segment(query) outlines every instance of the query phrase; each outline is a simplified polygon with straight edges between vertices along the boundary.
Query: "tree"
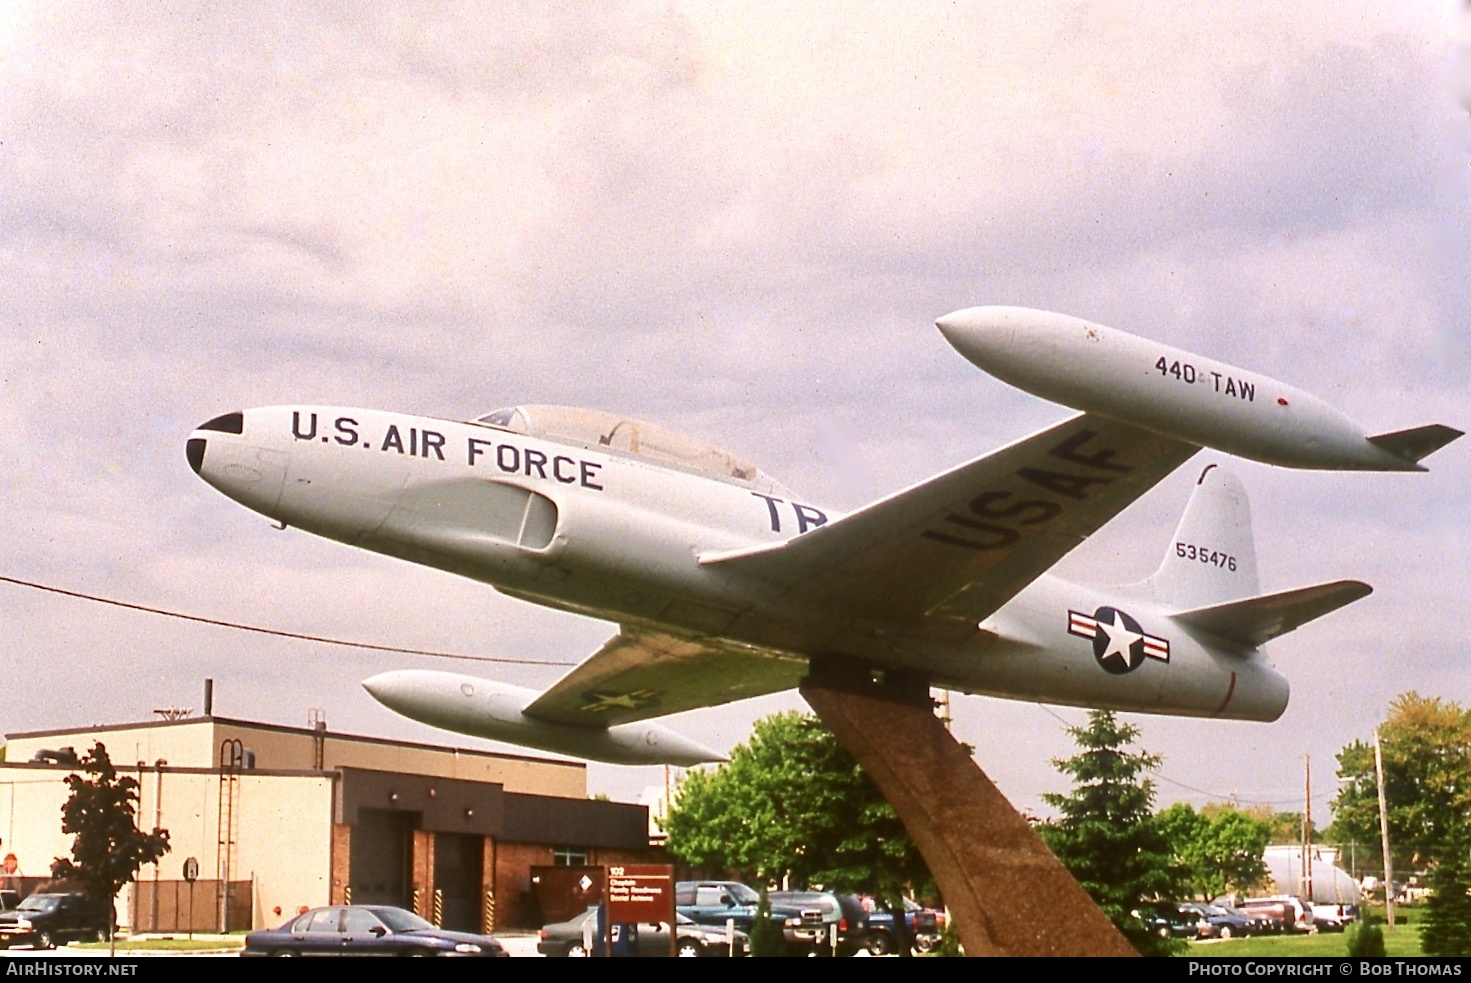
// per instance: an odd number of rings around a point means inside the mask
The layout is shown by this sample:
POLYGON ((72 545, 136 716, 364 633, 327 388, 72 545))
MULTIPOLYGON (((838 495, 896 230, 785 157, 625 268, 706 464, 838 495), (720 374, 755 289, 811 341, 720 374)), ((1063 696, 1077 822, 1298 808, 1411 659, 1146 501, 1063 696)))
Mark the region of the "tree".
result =
POLYGON ((1046 794, 1043 800, 1060 813, 1059 818, 1037 827, 1042 839, 1095 902, 1142 955, 1170 955, 1179 948, 1178 941, 1153 936, 1136 913, 1152 901, 1177 898, 1181 878, 1163 829, 1153 814, 1154 787, 1141 773, 1157 768, 1161 759, 1151 754, 1126 750, 1140 734, 1137 728, 1119 723, 1111 711, 1089 711, 1087 726, 1068 729, 1081 751, 1073 757, 1052 762, 1060 771, 1072 777, 1074 786, 1070 795, 1046 794))
POLYGON ((916 847, 875 785, 825 726, 814 715, 789 712, 767 717, 755 723, 750 741, 733 750, 730 761, 713 771, 691 772, 681 785, 665 822, 670 853, 688 864, 732 871, 762 886, 789 876, 794 883, 844 891, 871 891, 891 902, 912 891, 929 891, 932 879, 916 847))
POLYGON ((1272 823, 1227 806, 1208 806, 1198 814, 1188 803, 1176 803, 1159 813, 1157 819, 1184 874, 1185 884, 1192 893, 1210 899, 1230 892, 1249 893, 1267 879, 1268 871, 1263 856, 1272 833, 1272 823))
MULTIPOLYGON (((1303 812, 1285 811, 1274 811, 1266 807, 1259 807, 1246 813, 1253 818, 1265 822, 1269 830, 1269 844, 1298 846, 1303 842, 1304 828, 1304 816, 1303 812)), ((1322 842, 1323 838, 1315 823, 1313 830, 1313 842, 1322 842)))
MULTIPOLYGON (((1455 703, 1410 692, 1395 698, 1379 733, 1383 763, 1389 834, 1397 869, 1411 870, 1428 866, 1448 851, 1451 839, 1471 821, 1471 713, 1455 703)), ((1355 740, 1338 754, 1338 775, 1343 784, 1333 803, 1335 819, 1329 835, 1335 840, 1356 842, 1362 855, 1379 857, 1380 830, 1373 744, 1355 740)))
POLYGON ((760 890, 758 905, 749 935, 749 952, 752 957, 778 957, 786 954, 786 944, 783 931, 771 917, 771 910, 767 887, 763 884, 760 890))
POLYGON ((62 808, 62 832, 73 835, 72 858, 56 858, 51 869, 52 878, 76 881, 88 897, 113 903, 123 885, 132 881, 143 864, 156 863, 169 848, 169 833, 157 828, 151 833, 142 833, 135 824, 139 784, 134 778, 118 775, 103 744, 97 742, 81 762, 82 769, 92 777, 86 779, 74 773, 64 779, 72 793, 62 808))
POLYGON ((1468 868, 1468 836, 1464 830, 1457 830, 1446 839, 1445 846, 1430 872, 1431 893, 1426 903, 1426 911, 1420 927, 1420 941, 1422 953, 1427 956, 1471 956, 1471 882, 1471 872, 1468 868))

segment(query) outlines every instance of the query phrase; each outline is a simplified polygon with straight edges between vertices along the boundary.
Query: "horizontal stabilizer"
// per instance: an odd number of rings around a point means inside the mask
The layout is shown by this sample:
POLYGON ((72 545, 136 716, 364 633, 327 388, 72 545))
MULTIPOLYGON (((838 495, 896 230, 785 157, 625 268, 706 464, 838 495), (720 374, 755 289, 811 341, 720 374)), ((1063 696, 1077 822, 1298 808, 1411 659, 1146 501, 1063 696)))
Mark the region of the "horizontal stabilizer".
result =
POLYGON ((1372 593, 1370 585, 1358 581, 1346 580, 1285 591, 1181 612, 1173 615, 1173 619, 1224 638, 1258 646, 1372 593))
POLYGON ((1368 437, 1370 443, 1409 462, 1416 463, 1463 435, 1462 431, 1443 425, 1436 424, 1368 437))

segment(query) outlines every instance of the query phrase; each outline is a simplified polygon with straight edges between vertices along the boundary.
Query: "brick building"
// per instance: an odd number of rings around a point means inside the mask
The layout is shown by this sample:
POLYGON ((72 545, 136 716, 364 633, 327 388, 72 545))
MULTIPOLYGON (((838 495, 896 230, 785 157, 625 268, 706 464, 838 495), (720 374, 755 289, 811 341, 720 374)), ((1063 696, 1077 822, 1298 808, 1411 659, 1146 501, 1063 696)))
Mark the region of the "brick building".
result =
POLYGON ((67 752, 82 756, 100 741, 118 770, 140 781, 139 826, 169 830, 172 850, 157 864, 145 866, 119 899, 118 922, 134 931, 219 931, 274 926, 301 908, 344 902, 397 904, 450 928, 478 931, 541 925, 530 876, 532 866, 662 862, 662 851, 649 845, 647 807, 588 799, 585 764, 574 762, 329 733, 324 726, 295 728, 208 716, 7 735, 6 759, 0 768, 0 855, 15 854, 20 868, 16 886, 38 884, 54 857, 70 855, 70 839, 60 830, 60 810, 69 793, 62 779, 77 770, 67 752), (191 857, 198 867, 197 881, 184 881, 184 862, 191 857))

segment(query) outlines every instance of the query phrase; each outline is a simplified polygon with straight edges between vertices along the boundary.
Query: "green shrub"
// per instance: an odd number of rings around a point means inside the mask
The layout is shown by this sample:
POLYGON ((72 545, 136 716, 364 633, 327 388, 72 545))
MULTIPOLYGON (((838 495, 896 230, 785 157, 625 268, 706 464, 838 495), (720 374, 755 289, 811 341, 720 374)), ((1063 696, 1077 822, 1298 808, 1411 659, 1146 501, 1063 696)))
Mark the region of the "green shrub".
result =
POLYGON ((1359 957, 1385 957, 1386 953, 1383 931, 1377 919, 1372 916, 1368 909, 1364 907, 1361 911, 1360 919, 1349 926, 1346 931, 1347 955, 1359 957))
POLYGON ((965 954, 961 945, 953 916, 947 919, 946 924, 942 932, 940 943, 935 951, 935 955, 942 957, 960 957, 965 954))

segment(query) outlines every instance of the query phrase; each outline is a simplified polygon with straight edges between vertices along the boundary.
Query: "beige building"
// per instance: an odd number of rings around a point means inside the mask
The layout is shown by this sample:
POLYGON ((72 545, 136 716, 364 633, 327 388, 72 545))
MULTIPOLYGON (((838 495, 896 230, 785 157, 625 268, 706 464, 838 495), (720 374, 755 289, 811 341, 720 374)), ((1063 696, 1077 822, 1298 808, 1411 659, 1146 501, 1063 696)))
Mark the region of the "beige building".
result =
POLYGON ((70 855, 71 839, 61 831, 61 808, 70 793, 63 778, 78 770, 73 761, 101 742, 118 770, 140 782, 138 825, 169 830, 171 850, 158 864, 145 866, 119 899, 119 922, 135 931, 212 931, 274 926, 299 909, 343 902, 399 904, 448 927, 474 931, 540 926, 530 872, 535 866, 661 861, 660 851, 649 847, 646 807, 587 799, 585 766, 581 763, 368 738, 313 730, 207 717, 7 735, 6 761, 0 765, 0 855, 15 854, 21 886, 32 890, 45 879, 54 858, 70 855), (185 881, 184 865, 191 857, 197 865, 197 881, 185 881))

